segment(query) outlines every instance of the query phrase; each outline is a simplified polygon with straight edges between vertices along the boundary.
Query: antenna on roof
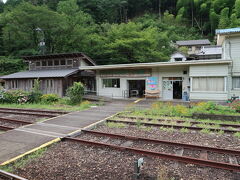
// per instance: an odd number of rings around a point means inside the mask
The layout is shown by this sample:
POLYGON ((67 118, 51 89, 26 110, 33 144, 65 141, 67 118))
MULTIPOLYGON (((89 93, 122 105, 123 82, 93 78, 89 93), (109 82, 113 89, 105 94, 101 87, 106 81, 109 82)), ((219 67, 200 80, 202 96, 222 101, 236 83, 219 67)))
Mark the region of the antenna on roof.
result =
POLYGON ((45 40, 44 31, 40 28, 39 27, 35 29, 40 35, 40 40, 39 44, 40 54, 43 55, 45 54, 45 40))

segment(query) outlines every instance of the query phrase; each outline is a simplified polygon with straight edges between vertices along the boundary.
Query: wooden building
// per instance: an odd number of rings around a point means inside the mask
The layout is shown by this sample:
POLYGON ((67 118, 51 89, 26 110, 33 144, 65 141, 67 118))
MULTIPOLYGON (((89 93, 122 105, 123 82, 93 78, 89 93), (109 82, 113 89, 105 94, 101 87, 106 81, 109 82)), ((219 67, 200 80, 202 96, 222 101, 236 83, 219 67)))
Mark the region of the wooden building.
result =
POLYGON ((5 80, 5 87, 7 90, 16 89, 20 89, 26 91, 30 91, 34 86, 34 79, 39 79, 41 83, 41 89, 43 93, 48 94, 50 93, 57 94, 61 97, 65 95, 66 89, 70 86, 75 82, 82 82, 85 86, 85 91, 90 92, 95 92, 95 74, 91 71, 80 71, 78 67, 85 66, 96 66, 95 62, 84 54, 82 53, 66 53, 64 54, 53 54, 49 55, 29 56, 23 58, 29 65, 29 71, 15 73, 8 75, 0 77, 5 80))

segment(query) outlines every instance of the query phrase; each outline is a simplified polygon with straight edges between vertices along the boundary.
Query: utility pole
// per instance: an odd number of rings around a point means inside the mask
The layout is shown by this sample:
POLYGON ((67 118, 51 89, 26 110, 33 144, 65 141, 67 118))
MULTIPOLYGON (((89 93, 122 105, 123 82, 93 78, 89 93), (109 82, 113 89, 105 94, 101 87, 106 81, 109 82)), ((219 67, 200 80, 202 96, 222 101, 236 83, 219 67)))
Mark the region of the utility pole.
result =
POLYGON ((40 28, 36 28, 36 31, 42 34, 41 37, 39 44, 40 52, 41 55, 44 55, 45 53, 45 42, 44 31, 40 28))

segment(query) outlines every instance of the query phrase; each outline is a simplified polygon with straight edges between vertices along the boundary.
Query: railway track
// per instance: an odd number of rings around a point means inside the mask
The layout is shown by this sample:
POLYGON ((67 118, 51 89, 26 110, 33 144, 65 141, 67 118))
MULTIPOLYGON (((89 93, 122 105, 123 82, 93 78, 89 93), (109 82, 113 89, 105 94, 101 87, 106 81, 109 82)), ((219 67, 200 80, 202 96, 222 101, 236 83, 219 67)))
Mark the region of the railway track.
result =
POLYGON ((173 142, 169 141, 165 141, 154 139, 143 138, 134 136, 129 136, 117 134, 99 132, 97 131, 82 130, 83 134, 83 138, 78 138, 66 137, 62 139, 64 140, 96 146, 101 146, 111 148, 122 151, 127 151, 139 154, 160 158, 182 162, 187 163, 204 166, 223 169, 238 172, 240 172, 240 166, 238 161, 240 161, 240 151, 234 150, 217 148, 202 146, 173 142), (164 152, 160 152, 153 147, 159 147, 159 145, 163 144, 171 147, 172 150, 174 146, 176 149, 181 149, 176 152, 172 153, 164 152), (225 156, 228 158, 228 162, 212 158, 212 153, 225 156), (189 151, 189 150, 194 152, 199 150, 199 157, 188 155, 184 155, 184 151, 189 151), (150 151, 145 145, 150 147, 155 151, 150 151), (211 157, 209 161, 209 157, 211 157), (138 148, 143 147, 145 148, 138 148))
POLYGON ((0 110, 0 113, 14 114, 21 115, 29 115, 41 117, 56 117, 57 115, 50 114, 38 113, 32 112, 34 113, 28 112, 15 111, 9 110, 0 110))
POLYGON ((59 114, 66 114, 70 112, 64 111, 59 111, 45 110, 31 109, 16 108, 0 108, 0 112, 1 110, 10 111, 16 111, 27 112, 31 112, 44 113, 59 114))
POLYGON ((14 114, 21 115, 28 115, 42 117, 55 117, 60 115, 69 113, 70 112, 60 111, 52 111, 46 110, 48 111, 43 110, 29 109, 10 108, 0 108, 0 113, 14 114))
POLYGON ((218 125, 222 127, 227 127, 240 128, 240 124, 230 124, 222 123, 206 122, 196 121, 188 120, 186 121, 186 120, 168 119, 153 118, 149 118, 133 116, 125 116, 119 115, 116 117, 124 119, 142 120, 152 121, 155 120, 161 122, 170 122, 183 123, 187 123, 185 122, 192 124, 193 125, 203 124, 214 125, 218 125))
POLYGON ((15 129, 16 128, 4 126, 0 125, 0 130, 6 131, 15 129))
POLYGON ((13 174, 11 173, 5 172, 7 171, 0 170, 0 180, 1 178, 1 177, 7 180, 28 180, 26 179, 21 177, 13 174))
POLYGON ((17 120, 6 118, 4 118, 0 117, 0 130, 6 131, 11 130, 24 125, 32 124, 32 123, 27 121, 17 120))
MULTIPOLYGON (((171 128, 178 129, 187 128, 185 129, 200 131, 204 129, 208 129, 212 131, 223 131, 227 133, 233 133, 240 132, 240 130, 230 129, 215 128, 207 127, 200 127, 188 126, 180 125, 170 124, 158 123, 144 122, 140 122, 140 124, 144 126, 159 127, 171 128)), ((139 122, 135 121, 119 120, 118 120, 109 119, 105 121, 108 122, 121 123, 133 125, 138 125, 139 122)))

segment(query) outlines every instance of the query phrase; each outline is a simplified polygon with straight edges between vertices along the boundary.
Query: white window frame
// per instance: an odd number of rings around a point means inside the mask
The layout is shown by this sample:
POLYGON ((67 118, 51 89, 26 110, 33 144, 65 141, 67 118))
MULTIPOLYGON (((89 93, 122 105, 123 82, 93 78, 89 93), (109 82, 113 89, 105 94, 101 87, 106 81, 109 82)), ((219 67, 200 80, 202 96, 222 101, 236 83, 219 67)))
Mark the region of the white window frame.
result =
POLYGON ((121 79, 119 78, 103 78, 102 81, 102 88, 105 89, 109 89, 113 88, 116 89, 120 89, 121 87, 121 79), (104 84, 104 80, 119 80, 119 87, 105 87, 104 84))
POLYGON ((225 76, 193 76, 195 77, 190 77, 190 92, 193 93, 226 93, 227 91, 227 77, 225 76), (193 78, 224 78, 224 90, 222 91, 193 91, 193 78))

